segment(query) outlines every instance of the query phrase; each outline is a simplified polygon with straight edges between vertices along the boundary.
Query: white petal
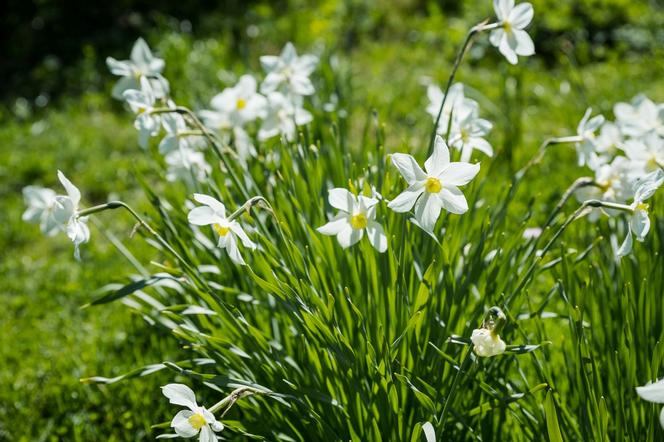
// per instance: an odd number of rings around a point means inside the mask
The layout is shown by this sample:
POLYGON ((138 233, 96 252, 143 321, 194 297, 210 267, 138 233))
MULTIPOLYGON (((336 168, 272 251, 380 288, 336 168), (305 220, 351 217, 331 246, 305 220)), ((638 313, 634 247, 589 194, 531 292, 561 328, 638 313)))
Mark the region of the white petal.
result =
POLYGON ((161 387, 164 395, 169 399, 172 404, 184 406, 194 410, 198 407, 194 392, 187 386, 183 384, 173 383, 161 387))
POLYGON ((263 81, 260 88, 261 92, 265 94, 276 91, 281 83, 285 80, 284 76, 280 73, 275 71, 276 72, 270 72, 263 81))
POLYGON ((535 54, 534 44, 531 38, 527 32, 523 30, 519 30, 515 29, 512 34, 516 43, 514 50, 517 55, 525 56, 529 56, 535 54))
POLYGON ((474 137, 469 140, 469 144, 475 149, 479 150, 487 155, 491 157, 493 156, 493 151, 492 147, 485 139, 478 137, 474 137))
POLYGON ((494 10, 498 19, 500 20, 504 20, 508 18, 511 10, 514 8, 514 0, 494 0, 493 2, 494 10))
POLYGON ((139 37, 133 46, 130 57, 133 62, 139 65, 148 65, 152 58, 152 54, 145 40, 139 37))
POLYGON ((312 83, 308 77, 301 75, 295 75, 290 78, 290 83, 293 93, 301 95, 311 95, 315 93, 315 89, 312 83))
POLYGON ((295 64, 294 69, 303 75, 308 75, 312 73, 318 63, 318 59, 316 56, 309 54, 305 54, 300 57, 295 64))
POLYGON ((453 186, 444 186, 438 194, 438 198, 440 199, 442 207, 449 212, 456 214, 464 214, 468 209, 468 205, 464 195, 459 189, 453 186))
POLYGON ((70 198, 75 208, 77 208, 81 198, 81 194, 77 187, 72 184, 61 171, 58 170, 58 177, 70 198))
POLYGON ((382 253, 386 251, 388 246, 387 242, 387 238, 381 225, 374 221, 370 221, 367 225, 366 229, 367 235, 372 245, 378 252, 382 253))
POLYGON ((664 403, 664 378, 654 383, 648 384, 644 386, 636 387, 636 391, 639 396, 643 399, 651 402, 658 403, 664 403))
POLYGON ((230 226, 232 232, 240 239, 244 246, 252 250, 255 250, 257 246, 248 236, 242 228, 237 222, 233 222, 230 226))
POLYGON ((376 204, 378 204, 378 200, 375 198, 371 198, 361 195, 358 196, 359 209, 363 211, 363 212, 375 207, 376 204))
POLYGON ((436 134, 433 153, 425 162, 424 166, 427 174, 437 176, 450 161, 449 149, 442 137, 436 134))
POLYGON ((438 197, 435 194, 426 193, 417 201, 415 208, 415 216, 421 227, 425 230, 432 233, 441 210, 441 203, 438 197))
POLYGON ((416 201, 419 196, 424 192, 424 188, 422 182, 416 182, 410 186, 395 198, 388 204, 388 207, 396 212, 402 213, 403 212, 408 212, 412 208, 416 201))
POLYGON ((633 243, 632 233, 631 230, 627 230, 627 235, 625 239, 618 250, 616 252, 617 257, 621 257, 625 256, 630 253, 632 249, 633 243))
POLYGON ((200 206, 200 207, 196 207, 191 210, 188 215, 188 223, 196 225, 208 225, 217 223, 219 221, 219 217, 210 206, 200 206))
POLYGON ((348 226, 340 231, 337 235, 337 239, 340 244, 343 248, 347 248, 355 244, 362 238, 364 230, 362 229, 357 230, 352 228, 349 223, 348 226))
POLYGON ((260 62, 262 67, 266 72, 270 72, 274 70, 277 66, 279 64, 280 60, 278 56, 267 55, 265 56, 261 56, 260 58, 260 62))
POLYGON ((444 187, 447 185, 457 186, 461 186, 466 184, 472 180, 476 176, 480 169, 480 164, 473 164, 465 162, 451 162, 441 173, 438 177, 441 181, 444 187))
POLYGON ((343 215, 339 217, 316 229, 320 233, 326 235, 336 235, 342 230, 347 227, 350 227, 349 221, 349 217, 343 215))
POLYGON ((188 438, 194 436, 199 432, 189 423, 189 419, 194 413, 189 410, 182 410, 175 415, 171 422, 171 426, 180 437, 188 438))
POLYGON ((511 64, 516 65, 518 61, 517 55, 514 49, 516 46, 516 42, 514 38, 511 34, 504 33, 498 47, 500 52, 502 53, 511 64))
POLYGON ((517 5, 510 12, 507 20, 511 25, 514 28, 518 30, 523 29, 531 22, 534 14, 533 6, 529 3, 525 2, 517 5))
POLYGON ((215 198, 211 196, 203 194, 196 193, 192 196, 194 196, 194 200, 202 204, 204 204, 210 207, 221 217, 225 217, 226 208, 225 208, 224 204, 219 201, 215 198))
POLYGON ((637 241, 643 241, 648 232, 650 228, 650 220, 647 211, 637 209, 632 215, 630 221, 630 227, 636 236, 637 241))
POLYGON ((496 47, 500 47, 499 46, 504 36, 504 30, 501 28, 499 28, 492 31, 491 31, 489 39, 491 44, 496 47))
POLYGON ((329 194, 328 199, 331 206, 338 209, 348 213, 353 213, 354 209, 357 204, 357 200, 355 196, 346 189, 342 188, 334 188, 329 190, 329 194))
POLYGON ((411 185, 417 181, 421 181, 426 179, 426 175, 411 155, 399 153, 396 153, 391 155, 392 162, 402 175, 409 185, 411 185))
POLYGON ((199 438, 199 442, 214 442, 218 441, 216 436, 208 425, 204 425, 201 429, 200 435, 199 438))
POLYGON ((226 243, 225 248, 231 260, 235 263, 239 265, 246 265, 246 264, 240 253, 234 235, 225 235, 226 243))

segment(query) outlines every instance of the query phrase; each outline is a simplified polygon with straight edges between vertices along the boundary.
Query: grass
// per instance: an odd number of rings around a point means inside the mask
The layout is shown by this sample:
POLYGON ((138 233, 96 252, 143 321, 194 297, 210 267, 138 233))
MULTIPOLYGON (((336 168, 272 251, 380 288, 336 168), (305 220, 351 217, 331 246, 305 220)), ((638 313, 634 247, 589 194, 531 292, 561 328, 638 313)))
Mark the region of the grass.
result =
MULTIPOLYGON (((386 37, 361 39, 353 51, 342 56, 335 72, 323 66, 316 77, 321 102, 336 90, 349 117, 319 114, 300 150, 273 141, 259 147, 263 157, 250 170, 255 186, 273 205, 289 239, 285 244, 271 219, 260 214, 243 221, 261 226, 263 252, 251 257, 253 275, 200 246, 187 226, 182 201, 191 191, 159 181, 160 170, 137 146, 131 120, 105 93, 92 91, 23 120, 12 120, 0 128, 0 169, 3 235, 0 290, 5 307, 0 314, 0 358, 7 366, 0 375, 0 418, 0 440, 137 440, 153 438, 149 425, 170 419, 172 412, 157 387, 175 379, 193 385, 210 404, 220 395, 201 386, 201 379, 226 391, 233 382, 260 384, 283 396, 242 400, 228 416, 229 438, 251 433, 274 440, 285 434, 298 441, 322 434, 335 439, 410 440, 423 422, 431 420, 439 433, 453 439, 555 439, 556 430, 573 440, 658 440, 662 434, 657 421, 658 408, 638 400, 633 387, 658 377, 661 365, 662 307, 662 209, 646 243, 636 245, 634 255, 616 264, 607 243, 612 227, 605 221, 595 226, 578 220, 549 251, 550 268, 541 271, 510 303, 511 322, 504 335, 509 344, 548 344, 528 354, 470 363, 467 348, 446 342, 451 333, 465 336, 481 322, 483 310, 513 294, 535 245, 521 241, 523 228, 542 224, 567 186, 579 175, 571 148, 557 146, 525 179, 511 201, 506 199, 513 171, 525 163, 545 137, 571 134, 588 104, 609 115, 613 104, 643 92, 660 102, 664 89, 659 79, 663 57, 640 56, 579 66, 568 60, 552 68, 535 58, 516 68, 508 67, 483 43, 477 45, 458 75, 496 126, 490 138, 497 152, 495 160, 483 158, 481 177, 465 191, 469 201, 483 202, 463 217, 444 217, 441 247, 398 216, 380 208, 392 236, 389 254, 378 256, 365 241, 347 252, 312 230, 327 221, 326 188, 369 180, 390 198, 404 186, 394 169, 384 164, 387 151, 413 152, 423 160, 431 123, 424 111, 426 100, 421 76, 444 82, 453 53, 470 21, 450 20, 433 14, 430 18, 410 17, 404 26, 421 32, 411 45, 386 37), (198 329, 170 331, 150 326, 120 303, 80 310, 98 287, 133 272, 95 227, 82 263, 75 263, 67 240, 42 238, 36 228, 20 223, 22 186, 36 183, 55 187, 58 167, 80 187, 89 206, 117 197, 139 208, 195 264, 219 263, 222 273, 203 277, 225 289, 208 293, 190 285, 162 299, 168 304, 205 303, 219 313, 217 318, 189 319, 198 329), (77 379, 93 375, 112 377, 150 363, 202 355, 218 361, 214 367, 182 365, 181 373, 163 372, 113 385, 81 385, 77 379), (153 191, 174 208, 163 211, 149 204, 153 191), (280 177, 275 186, 265 179, 265 170, 280 177), (281 162, 269 161, 266 152, 279 151, 281 162), (494 260, 486 260, 488 251, 502 249, 494 260), (144 193, 139 177, 154 186, 144 193)), ((277 52, 282 37, 249 43, 244 58, 233 58, 224 38, 195 39, 179 33, 164 33, 153 39, 166 59, 176 102, 198 108, 227 83, 217 79, 258 70, 257 55, 277 52)), ((115 211, 96 217, 145 263, 151 260, 175 266, 173 260, 142 243, 141 232, 132 237, 133 220, 115 211)), ((219 173, 203 188, 239 205, 243 200, 219 173)), ((325 18, 298 36, 302 48, 319 34, 329 36, 340 23, 325 18)), ((275 35, 307 17, 285 16, 266 29, 275 35)), ((184 323, 176 308, 162 316, 184 323)), ((576 207, 572 201, 563 210, 568 216, 576 207)))

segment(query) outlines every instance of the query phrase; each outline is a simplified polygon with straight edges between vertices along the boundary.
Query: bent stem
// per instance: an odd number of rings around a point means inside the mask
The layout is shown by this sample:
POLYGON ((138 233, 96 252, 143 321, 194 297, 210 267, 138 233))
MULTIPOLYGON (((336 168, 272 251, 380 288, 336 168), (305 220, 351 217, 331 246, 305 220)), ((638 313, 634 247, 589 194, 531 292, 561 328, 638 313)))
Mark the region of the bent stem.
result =
POLYGON ((223 418, 224 416, 237 401, 242 398, 248 396, 261 394, 265 394, 267 392, 246 386, 244 386, 236 389, 227 396, 217 403, 208 410, 212 413, 215 413, 221 409, 225 409, 222 413, 219 418, 223 418))
POLYGON ((554 137, 546 139, 540 146, 535 156, 521 169, 515 174, 517 180, 521 180, 528 170, 533 166, 537 164, 541 161, 547 150, 550 145, 570 143, 579 142, 584 139, 580 136, 568 136, 566 137, 554 137))
POLYGON ((428 157, 432 152, 434 143, 440 121, 449 91, 453 83, 457 71, 465 54, 470 46, 475 35, 481 32, 498 28, 501 23, 486 24, 488 20, 485 21, 473 26, 468 33, 460 50, 457 54, 455 59, 451 73, 448 79, 441 104, 434 125, 428 150, 428 157))

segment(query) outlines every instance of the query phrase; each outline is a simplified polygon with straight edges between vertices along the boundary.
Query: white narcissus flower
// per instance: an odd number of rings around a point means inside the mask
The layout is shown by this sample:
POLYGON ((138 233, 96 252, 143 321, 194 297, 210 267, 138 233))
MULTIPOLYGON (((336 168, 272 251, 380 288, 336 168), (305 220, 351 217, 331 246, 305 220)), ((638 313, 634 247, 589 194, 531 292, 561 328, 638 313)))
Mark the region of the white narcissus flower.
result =
POLYGON ((422 170, 415 160, 411 155, 398 153, 391 155, 392 161, 407 182, 409 187, 389 203, 388 207, 397 212, 409 212, 415 205, 415 218, 419 226, 431 233, 439 216, 441 209, 457 214, 464 214, 468 209, 468 204, 463 194, 458 187, 465 185, 475 177, 480 169, 479 164, 472 164, 464 162, 450 162, 449 149, 441 137, 436 136, 433 154, 426 161, 424 165, 426 172, 422 170))
POLYGON ((28 186, 23 189, 24 200, 27 207, 26 211, 22 214, 22 219, 27 222, 40 225, 41 232, 48 236, 53 236, 61 230, 60 225, 53 216, 54 211, 57 204, 56 193, 51 189, 34 186, 28 186))
POLYGON ((486 328, 480 328, 478 329, 474 329, 471 335, 471 340, 474 346, 474 351, 478 356, 485 357, 492 357, 504 353, 506 349, 506 344, 500 337, 498 334, 493 333, 493 331, 486 328))
POLYGON ((625 135, 629 137, 640 137, 652 132, 656 133, 661 136, 664 136, 664 104, 656 104, 642 93, 632 99, 630 103, 618 103, 614 105, 614 113, 617 123, 625 135))
POLYGON ((650 229, 650 220, 648 214, 649 205, 644 202, 651 197, 664 182, 664 171, 660 169, 647 175, 642 179, 637 182, 633 203, 630 206, 632 213, 630 217, 629 226, 626 238, 617 252, 618 257, 626 256, 631 250, 633 242, 632 233, 635 235, 637 240, 642 242, 650 229))
POLYGON ((198 405, 193 391, 187 385, 174 383, 161 387, 163 394, 169 399, 170 403, 183 406, 188 408, 188 410, 182 410, 175 415, 171 422, 171 426, 180 437, 189 438, 199 435, 199 442, 217 442, 217 436, 213 433, 222 431, 224 427, 222 423, 216 420, 213 414, 204 407, 198 405))
POLYGON ((122 99, 124 91, 132 89, 140 89, 140 83, 141 78, 147 78, 155 92, 158 98, 162 98, 168 95, 168 82, 161 74, 165 65, 164 60, 153 56, 152 52, 145 41, 140 37, 133 46, 129 60, 117 60, 111 57, 107 57, 106 62, 109 69, 113 74, 122 77, 115 85, 112 92, 113 98, 122 99))
POLYGON ((297 126, 307 124, 312 121, 313 117, 309 112, 302 108, 298 100, 290 100, 284 95, 278 92, 273 92, 267 95, 268 103, 267 113, 259 131, 258 136, 259 140, 265 140, 280 134, 286 137, 287 141, 293 141, 295 137, 297 126))
POLYGON ((80 245, 89 241, 90 233, 87 223, 87 217, 79 217, 78 213, 81 196, 79 189, 70 182, 61 171, 58 171, 58 178, 67 192, 67 196, 56 196, 57 203, 53 212, 53 216, 56 221, 62 228, 73 243, 75 247, 75 258, 80 261, 80 245))
POLYGON ((664 140, 655 133, 652 132, 638 139, 632 139, 625 142, 623 148, 627 156, 630 160, 636 174, 641 175, 655 171, 664 168, 664 140))
POLYGON ((381 253, 387 251, 387 238, 381 225, 375 221, 375 213, 378 200, 361 195, 357 197, 344 188, 334 188, 329 190, 328 198, 330 205, 341 212, 330 221, 316 230, 325 235, 336 235, 338 241, 343 248, 350 247, 361 240, 365 232, 374 248, 381 253))
POLYGON ((235 127, 242 127, 246 124, 259 118, 264 118, 266 110, 267 102, 266 98, 257 92, 257 87, 256 80, 250 75, 243 75, 235 86, 227 88, 212 98, 211 105, 212 110, 200 112, 203 119, 212 127, 216 129, 229 129, 235 127))
MULTIPOLYGON (((636 387, 636 391, 639 396, 643 399, 647 401, 660 404, 664 404, 664 378, 654 383, 650 383, 640 387, 636 387)), ((664 407, 660 413, 660 424, 664 429, 664 407)))
MULTIPOLYGON (((464 86, 460 83, 455 83, 450 87, 437 128, 437 133, 444 136, 447 133, 450 119, 464 100, 473 101, 464 97, 464 86)), ((432 84, 427 87, 427 95, 429 100, 429 104, 425 111, 430 114, 435 124, 442 103, 445 96, 444 92, 437 86, 432 84)))
POLYGON ((141 90, 132 89, 124 91, 123 96, 132 110, 137 116, 134 125, 139 132, 139 146, 146 148, 150 136, 154 136, 158 134, 161 126, 161 120, 159 115, 151 113, 154 108, 156 100, 152 87, 146 78, 142 77, 140 81, 141 90))
POLYGON ((281 91, 288 95, 297 95, 301 96, 312 95, 315 91, 314 87, 309 78, 309 76, 314 70, 318 62, 318 58, 312 55, 306 54, 298 57, 297 53, 293 44, 289 42, 285 45, 280 56, 261 56, 260 61, 263 68, 268 74, 261 85, 261 92, 265 94, 277 91, 281 91))
POLYGON ((491 157, 493 156, 493 150, 491 145, 483 138, 489 133, 492 128, 492 123, 487 120, 479 118, 479 105, 473 100, 464 99, 459 106, 455 107, 449 142, 451 146, 461 151, 461 162, 468 162, 471 158, 473 150, 476 149, 491 157))
POLYGON ((245 247, 253 250, 257 247, 249 238, 237 221, 233 220, 228 220, 226 216, 226 209, 223 203, 210 196, 196 193, 193 200, 205 205, 196 207, 189 212, 188 221, 192 224, 201 226, 204 225, 211 225, 219 237, 218 243, 218 247, 225 249, 233 262, 240 265, 246 264, 239 252, 236 237, 238 237, 245 247))
POLYGON ((577 134, 582 140, 576 143, 578 158, 578 162, 579 166, 587 165, 594 170, 599 164, 597 152, 596 136, 595 132, 601 127, 605 120, 602 115, 597 115, 591 118, 592 108, 587 108, 586 112, 577 127, 577 134))
POLYGON ((515 6, 514 0, 494 0, 493 5, 498 20, 501 27, 492 31, 490 35, 490 41, 493 46, 497 47, 511 64, 517 64, 518 60, 518 55, 523 56, 529 56, 535 53, 533 41, 524 29, 532 20, 534 13, 531 3, 521 3, 515 6))
POLYGON ((211 167, 206 161, 203 153, 185 146, 180 146, 179 148, 167 154, 164 159, 168 167, 166 175, 167 180, 172 182, 182 180, 193 185, 196 182, 202 182, 211 172, 211 167))

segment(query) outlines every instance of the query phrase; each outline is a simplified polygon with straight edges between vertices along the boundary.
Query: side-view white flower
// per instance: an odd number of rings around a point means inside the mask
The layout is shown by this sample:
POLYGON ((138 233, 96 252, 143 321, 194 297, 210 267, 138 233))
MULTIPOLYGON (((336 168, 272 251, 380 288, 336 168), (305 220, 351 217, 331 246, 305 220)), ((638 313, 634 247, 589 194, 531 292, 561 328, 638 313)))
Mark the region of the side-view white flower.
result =
MULTIPOLYGON (((639 396, 643 399, 647 401, 660 404, 664 404, 664 379, 660 379, 659 381, 653 383, 649 383, 643 386, 636 387, 636 391, 639 396)), ((660 424, 664 429, 664 408, 661 409, 660 416, 660 424)))
POLYGON ((415 218, 419 226, 431 234, 442 209, 457 214, 464 214, 468 209, 468 204, 463 194, 458 187, 465 185, 475 177, 480 169, 479 164, 472 164, 464 162, 450 162, 449 149, 441 137, 436 136, 433 154, 425 162, 423 171, 411 155, 398 153, 392 155, 392 162, 407 182, 409 187, 389 203, 388 207, 397 212, 409 212, 415 205, 415 218))
POLYGON ((652 132, 656 133, 661 136, 664 136, 664 104, 656 104, 643 94, 639 94, 628 103, 621 102, 614 105, 614 113, 617 123, 625 135, 629 137, 640 137, 652 132))
POLYGON ((165 66, 164 60, 154 56, 146 42, 140 37, 133 46, 129 60, 117 60, 112 57, 107 57, 106 62, 111 73, 121 77, 115 85, 112 91, 113 98, 123 99, 123 92, 130 89, 140 89, 140 83, 141 78, 147 78, 158 97, 162 98, 168 95, 169 87, 166 79, 161 74, 165 66))
POLYGON ((297 126, 307 124, 312 121, 313 117, 308 111, 300 107, 300 104, 294 103, 284 95, 278 92, 273 92, 267 95, 268 103, 267 113, 259 131, 258 136, 259 140, 265 140, 280 134, 286 137, 287 140, 291 141, 295 138, 297 126))
POLYGON ((379 200, 361 195, 357 197, 347 190, 342 188, 334 188, 329 190, 328 198, 330 205, 341 212, 330 221, 316 230, 325 235, 336 235, 338 241, 343 248, 349 247, 360 241, 366 232, 371 244, 380 253, 387 251, 387 238, 381 225, 375 221, 376 206, 379 200))
POLYGON ((155 106, 156 98, 150 83, 145 77, 141 77, 140 82, 141 90, 133 89, 127 90, 123 92, 123 96, 129 105, 133 112, 137 115, 134 126, 139 132, 139 145, 146 149, 149 137, 157 135, 159 133, 161 122, 160 116, 151 113, 155 106))
POLYGON ((67 192, 67 196, 56 196, 57 203, 53 215, 54 219, 62 226, 69 239, 74 243, 75 249, 75 258, 80 261, 80 245, 89 241, 90 233, 87 223, 87 217, 79 217, 78 211, 81 195, 79 189, 70 182, 61 171, 58 171, 58 178, 67 192))
POLYGON ((637 174, 643 174, 655 171, 664 168, 664 139, 652 132, 638 139, 631 139, 624 143, 624 150, 626 155, 630 160, 633 166, 634 170, 637 174))
MULTIPOLYGON (((447 98, 445 101, 437 129, 437 133, 444 136, 446 135, 451 117, 464 100, 473 101, 464 97, 464 85, 461 83, 455 83, 449 89, 447 98)), ((429 100, 429 104, 425 111, 430 114, 435 124, 442 103, 445 95, 441 89, 437 85, 430 84, 427 88, 427 96, 429 100)))
POLYGON ((285 46, 279 56, 261 56, 260 61, 263 68, 268 74, 261 85, 261 92, 267 94, 271 92, 280 91, 288 95, 298 95, 302 96, 311 95, 316 91, 309 77, 314 70, 318 62, 318 57, 309 54, 305 54, 298 57, 295 47, 289 42, 285 46))
POLYGON ((474 346, 473 348, 475 353, 479 356, 484 357, 492 357, 504 353, 506 349, 506 345, 499 335, 494 333, 493 331, 486 328, 480 328, 478 329, 474 329, 471 335, 471 340, 474 346))
POLYGON ((471 158, 473 150, 476 149, 491 157, 493 156, 493 149, 489 142, 483 138, 489 133, 493 126, 492 123, 485 119, 479 118, 479 106, 474 100, 464 99, 459 106, 455 107, 453 121, 451 128, 449 142, 451 146, 461 151, 461 162, 468 162, 471 158))
POLYGON ((577 134, 580 139, 576 144, 579 166, 587 165, 593 169, 599 166, 599 157, 597 153, 596 135, 595 132, 601 127, 605 120, 602 115, 597 115, 591 118, 592 108, 587 109, 577 127, 577 134))
POLYGON ((193 185, 196 182, 202 182, 212 171, 211 167, 206 161, 203 153, 185 146, 180 146, 179 148, 168 153, 164 159, 168 167, 166 175, 167 180, 172 182, 182 180, 193 185))
POLYGON ((164 395, 169 399, 170 403, 183 406, 188 408, 188 410, 181 410, 175 415, 171 422, 171 426, 180 437, 189 438, 199 435, 199 442, 217 442, 217 436, 213 433, 222 431, 224 427, 222 423, 216 420, 215 416, 204 407, 197 404, 196 398, 194 393, 187 385, 173 383, 161 387, 164 395))
POLYGON ((524 29, 532 20, 534 13, 532 5, 526 2, 515 6, 514 0, 493 0, 493 6, 499 23, 501 27, 492 31, 490 35, 490 40, 491 44, 499 49, 500 53, 504 55, 511 64, 517 64, 518 60, 518 55, 523 56, 529 56, 535 53, 533 41, 524 29))
POLYGON ((624 256, 630 252, 632 248, 632 233, 635 235, 637 240, 642 242, 650 229, 650 220, 648 215, 649 205, 644 202, 651 197, 664 182, 664 172, 660 169, 647 175, 636 183, 634 200, 630 207, 632 211, 629 223, 629 227, 626 238, 616 254, 620 257, 624 256))
POLYGON ((249 238, 237 221, 233 220, 228 220, 226 216, 226 209, 223 203, 210 196, 196 193, 193 200, 205 205, 196 207, 189 212, 188 217, 189 223, 200 226, 207 225, 211 225, 219 237, 218 242, 218 247, 225 249, 233 262, 240 265, 246 264, 239 251, 236 238, 236 235, 245 247, 253 250, 257 247, 249 238))
POLYGON ((53 236, 60 231, 60 226, 53 216, 54 211, 57 204, 56 193, 51 189, 34 186, 28 186, 23 189, 23 196, 27 208, 22 216, 23 221, 40 225, 41 232, 48 236, 53 236))

